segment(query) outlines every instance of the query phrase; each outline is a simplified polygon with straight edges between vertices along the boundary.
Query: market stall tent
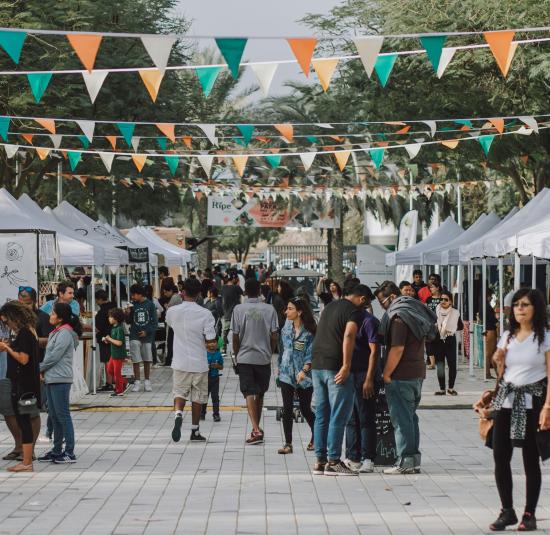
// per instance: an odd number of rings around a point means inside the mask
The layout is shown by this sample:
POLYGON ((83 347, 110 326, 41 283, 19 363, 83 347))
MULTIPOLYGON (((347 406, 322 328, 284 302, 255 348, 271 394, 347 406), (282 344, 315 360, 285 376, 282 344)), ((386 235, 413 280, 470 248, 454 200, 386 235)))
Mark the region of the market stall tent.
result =
POLYGON ((178 247, 160 238, 151 230, 140 226, 128 230, 127 237, 133 241, 146 244, 152 252, 163 255, 164 259, 164 264, 168 266, 185 266, 187 262, 192 262, 192 254, 188 251, 178 247))

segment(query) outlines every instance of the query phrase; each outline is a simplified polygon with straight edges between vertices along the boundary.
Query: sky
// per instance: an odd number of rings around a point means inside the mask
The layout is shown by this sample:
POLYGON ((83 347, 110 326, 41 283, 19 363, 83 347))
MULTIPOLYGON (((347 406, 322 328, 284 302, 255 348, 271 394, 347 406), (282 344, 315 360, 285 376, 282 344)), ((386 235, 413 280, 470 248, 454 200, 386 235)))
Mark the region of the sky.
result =
MULTIPOLYGON (((337 0, 180 0, 176 12, 193 21, 189 35, 235 36, 248 37, 260 36, 289 37, 302 37, 311 36, 311 31, 296 21, 308 13, 325 13, 338 4, 337 0)), ((256 61, 294 58, 285 40, 269 40, 249 40, 243 58, 256 61)), ((271 87, 270 96, 284 93, 283 82, 288 79, 305 80, 297 66, 290 65, 286 66, 282 65, 278 69, 271 87)), ((242 85, 246 86, 256 84, 254 75, 247 70, 243 76, 242 85)), ((215 46, 212 40, 200 40, 201 47, 215 46)), ((257 91, 259 98, 262 92, 257 91)))

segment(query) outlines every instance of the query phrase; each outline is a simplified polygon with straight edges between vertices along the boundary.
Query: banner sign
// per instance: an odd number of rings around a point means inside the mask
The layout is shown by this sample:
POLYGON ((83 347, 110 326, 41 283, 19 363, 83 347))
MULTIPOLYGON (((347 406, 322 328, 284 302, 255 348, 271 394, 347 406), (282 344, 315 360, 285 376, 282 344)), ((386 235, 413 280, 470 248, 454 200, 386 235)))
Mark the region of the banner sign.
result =
MULTIPOLYGON (((415 210, 411 210, 404 215, 399 226, 398 243, 397 251, 401 251, 410 247, 416 244, 418 225, 418 212, 415 210)), ((396 278, 395 280, 399 282, 405 280, 412 282, 412 277, 414 266, 406 265, 400 265, 396 267, 396 278)))
POLYGON ((149 251, 147 247, 138 248, 134 248, 128 247, 127 250, 129 258, 129 262, 142 264, 143 263, 149 263, 149 251))
POLYGON ((33 233, 17 234, 13 233, 7 234, 0 233, 0 304, 10 300, 17 299, 20 286, 29 287, 37 290, 38 286, 38 276, 37 267, 38 263, 37 252, 37 235, 33 233))
POLYGON ((211 226, 234 226, 267 227, 275 228, 286 227, 340 228, 340 217, 332 208, 316 210, 307 215, 297 210, 289 209, 288 204, 281 205, 270 198, 264 199, 253 198, 247 202, 231 196, 213 195, 208 197, 208 213, 207 224, 211 226))

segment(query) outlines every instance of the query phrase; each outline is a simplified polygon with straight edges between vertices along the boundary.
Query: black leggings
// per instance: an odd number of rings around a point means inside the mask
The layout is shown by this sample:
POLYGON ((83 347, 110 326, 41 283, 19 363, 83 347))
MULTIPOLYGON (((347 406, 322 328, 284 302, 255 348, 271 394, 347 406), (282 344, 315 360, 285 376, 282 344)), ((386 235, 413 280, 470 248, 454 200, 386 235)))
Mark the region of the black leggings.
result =
POLYGON ((445 361, 446 359, 449 370, 448 389, 454 389, 457 372, 456 339, 455 335, 447 337, 445 340, 438 340, 432 344, 433 353, 435 356, 435 360, 437 368, 437 376, 440 388, 440 390, 445 390, 445 361))
POLYGON ((311 403, 313 392, 313 387, 305 388, 294 388, 293 386, 281 381, 280 384, 283 403, 283 413, 282 420, 286 444, 292 444, 293 412, 294 393, 297 392, 301 412, 311 429, 312 437, 313 442, 313 437, 314 415, 311 409, 311 403))
POLYGON ((34 436, 32 428, 31 418, 29 414, 20 414, 18 410, 17 399, 18 398, 12 397, 12 405, 15 414, 16 420, 21 432, 21 444, 34 444, 34 436))
MULTIPOLYGON (((508 509, 513 507, 512 491, 513 487, 511 467, 510 465, 513 452, 513 447, 510 437, 511 409, 501 409, 496 415, 493 431, 493 453, 495 464, 495 478, 503 509, 508 509)), ((525 441, 522 449, 523 461, 526 478, 526 500, 525 511, 534 515, 541 488, 541 472, 539 460, 539 455, 536 442, 537 423, 532 410, 528 409, 525 441)))

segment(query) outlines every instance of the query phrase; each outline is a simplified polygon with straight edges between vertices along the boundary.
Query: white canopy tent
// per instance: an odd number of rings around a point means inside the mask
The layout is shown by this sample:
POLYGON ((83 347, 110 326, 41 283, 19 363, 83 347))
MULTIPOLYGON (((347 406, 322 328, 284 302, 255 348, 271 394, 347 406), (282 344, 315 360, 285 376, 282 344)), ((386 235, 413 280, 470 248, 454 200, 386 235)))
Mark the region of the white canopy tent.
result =
POLYGON ((153 253, 163 255, 165 265, 170 266, 185 266, 187 262, 191 262, 192 254, 188 251, 178 247, 160 238, 151 230, 144 227, 137 226, 128 231, 127 236, 132 241, 146 244, 153 253))

